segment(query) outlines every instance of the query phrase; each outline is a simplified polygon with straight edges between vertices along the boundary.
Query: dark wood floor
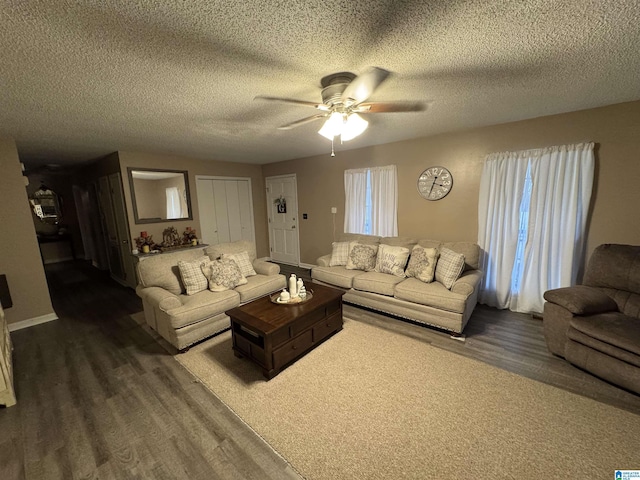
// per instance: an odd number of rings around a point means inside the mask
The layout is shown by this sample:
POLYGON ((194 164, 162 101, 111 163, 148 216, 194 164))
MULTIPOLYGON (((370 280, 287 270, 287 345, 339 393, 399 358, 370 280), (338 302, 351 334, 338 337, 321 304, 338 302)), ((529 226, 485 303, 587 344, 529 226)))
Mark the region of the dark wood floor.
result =
MULTIPOLYGON (((295 472, 256 435, 209 392, 142 328, 129 317, 141 309, 141 303, 132 290, 120 286, 82 261, 50 265, 46 267, 52 298, 59 320, 12 333, 18 406, 0 410, 0 479, 166 479, 276 479, 299 478, 295 472)), ((603 382, 548 353, 542 337, 541 321, 527 316, 478 306, 468 325, 464 342, 450 338, 446 333, 418 326, 347 305, 345 312, 349 317, 420 339, 433 345, 640 414, 640 397, 603 382)), ((282 265, 283 274, 296 273, 309 283, 309 271, 282 265)))

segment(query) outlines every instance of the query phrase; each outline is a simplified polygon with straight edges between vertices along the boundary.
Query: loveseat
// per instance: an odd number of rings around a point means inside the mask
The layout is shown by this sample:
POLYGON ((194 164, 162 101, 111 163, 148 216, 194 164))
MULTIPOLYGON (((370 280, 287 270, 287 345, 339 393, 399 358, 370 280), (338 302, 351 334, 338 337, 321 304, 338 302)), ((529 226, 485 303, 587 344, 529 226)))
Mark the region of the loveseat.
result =
POLYGON ((239 241, 200 248, 179 250, 168 253, 145 257, 137 266, 138 282, 136 292, 142 299, 145 318, 148 325, 179 350, 183 350, 195 343, 229 328, 230 320, 225 311, 284 288, 286 283, 284 275, 279 274, 280 265, 256 259, 255 244, 247 241, 239 241), (227 280, 219 280, 219 284, 211 281, 202 270, 202 263, 211 265, 214 260, 220 265, 229 265, 229 255, 234 261, 234 265, 253 273, 232 278, 233 282, 229 284, 227 280))
POLYGON ((550 351, 577 366, 605 380, 640 394, 640 246, 605 244, 596 248, 589 260, 582 285, 550 290, 544 293, 543 329, 546 342, 550 351))
POLYGON ((477 303, 478 291, 483 272, 479 269, 479 248, 477 244, 465 242, 447 243, 403 237, 382 237, 366 235, 344 234, 332 246, 332 252, 317 259, 317 266, 312 268, 311 275, 314 282, 345 289, 344 302, 365 307, 451 332, 457 336, 461 335, 477 303), (366 244, 376 248, 376 267, 358 268, 353 261, 344 263, 344 251, 348 249, 347 256, 352 260, 360 255, 356 249, 366 250, 366 244), (384 264, 393 257, 389 252, 399 251, 397 246, 408 251, 406 266, 389 264, 385 269, 384 264), (343 257, 337 259, 341 248, 343 257))

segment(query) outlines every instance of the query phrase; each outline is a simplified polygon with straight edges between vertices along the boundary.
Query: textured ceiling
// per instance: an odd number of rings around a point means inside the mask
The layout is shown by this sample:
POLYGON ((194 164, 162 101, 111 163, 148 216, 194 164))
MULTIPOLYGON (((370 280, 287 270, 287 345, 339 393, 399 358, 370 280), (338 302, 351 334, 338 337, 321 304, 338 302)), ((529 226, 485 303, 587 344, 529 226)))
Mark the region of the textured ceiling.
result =
POLYGON ((306 107, 252 100, 258 94, 320 101, 320 77, 338 71, 362 72, 371 65, 392 71, 394 75, 378 89, 370 100, 420 100, 430 104, 426 112, 367 115, 371 127, 360 137, 336 148, 342 150, 640 99, 640 3, 636 0, 530 0, 526 1, 452 0, 261 0, 64 1, 5 0, 0 3, 0 135, 15 138, 21 158, 27 165, 64 164, 90 160, 117 150, 154 152, 228 161, 266 163, 330 152, 330 142, 317 134, 321 121, 287 131, 276 130, 277 126, 315 113, 306 107))

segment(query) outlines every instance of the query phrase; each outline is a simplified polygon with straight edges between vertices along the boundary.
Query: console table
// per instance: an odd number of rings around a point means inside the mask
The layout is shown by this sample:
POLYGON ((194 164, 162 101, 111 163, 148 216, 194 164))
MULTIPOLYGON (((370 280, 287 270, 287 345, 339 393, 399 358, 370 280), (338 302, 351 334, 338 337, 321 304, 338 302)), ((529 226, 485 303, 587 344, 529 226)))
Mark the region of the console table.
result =
POLYGON ((8 328, 2 307, 0 304, 0 405, 4 405, 8 407, 15 405, 16 401, 13 384, 12 355, 12 345, 8 328))

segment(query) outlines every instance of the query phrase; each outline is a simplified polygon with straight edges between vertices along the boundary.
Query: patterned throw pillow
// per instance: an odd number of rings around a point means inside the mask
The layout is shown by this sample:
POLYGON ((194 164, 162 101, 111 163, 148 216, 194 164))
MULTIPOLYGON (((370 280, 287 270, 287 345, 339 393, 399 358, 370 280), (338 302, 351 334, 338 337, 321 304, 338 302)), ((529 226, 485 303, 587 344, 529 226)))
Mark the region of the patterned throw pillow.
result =
POLYGON ((375 270, 378 245, 367 245, 356 242, 351 242, 349 256, 347 262, 346 269, 354 270, 373 271, 375 270))
POLYGON ((244 251, 243 252, 230 254, 222 254, 221 259, 229 259, 235 261, 239 267, 241 272, 244 277, 247 277, 257 275, 250 260, 248 252, 244 251))
POLYGON ((186 290, 186 295, 191 295, 207 289, 208 284, 208 280, 203 274, 201 268, 202 263, 209 261, 209 257, 203 256, 195 260, 190 262, 184 261, 178 261, 178 266, 182 280, 186 290))
POLYGON ((440 256, 437 262, 435 274, 435 280, 443 284, 447 289, 451 289, 456 280, 459 278, 464 268, 465 263, 464 256, 446 248, 442 248, 440 252, 440 256))
POLYGON ((403 278, 406 276, 404 270, 410 253, 409 249, 404 247, 381 244, 378 249, 375 270, 377 272, 391 274, 403 278))
POLYGON ((201 272, 208 280, 208 289, 214 292, 228 290, 232 289, 239 285, 243 285, 248 283, 247 279, 242 274, 236 261, 227 258, 213 261, 209 260, 201 265, 201 272))
POLYGON ((343 266, 347 264, 349 252, 350 242, 347 241, 343 242, 333 242, 332 247, 332 255, 328 266, 343 266))
POLYGON ((438 256, 438 250, 435 248, 426 248, 419 245, 415 245, 411 253, 408 265, 405 272, 407 277, 413 277, 423 282, 428 283, 433 282, 438 256))

